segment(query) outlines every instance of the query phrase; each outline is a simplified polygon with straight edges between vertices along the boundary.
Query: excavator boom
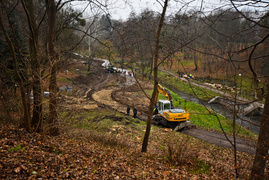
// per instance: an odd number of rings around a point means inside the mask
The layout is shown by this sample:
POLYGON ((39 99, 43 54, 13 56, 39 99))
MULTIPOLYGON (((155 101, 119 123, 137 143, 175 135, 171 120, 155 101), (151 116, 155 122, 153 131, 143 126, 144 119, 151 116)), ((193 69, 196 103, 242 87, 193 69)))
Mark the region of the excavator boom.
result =
POLYGON ((159 84, 158 85, 158 89, 157 93, 158 91, 156 99, 158 98, 158 94, 159 92, 166 96, 166 99, 170 101, 171 103, 171 108, 173 108, 172 97, 170 92, 162 86, 159 84))

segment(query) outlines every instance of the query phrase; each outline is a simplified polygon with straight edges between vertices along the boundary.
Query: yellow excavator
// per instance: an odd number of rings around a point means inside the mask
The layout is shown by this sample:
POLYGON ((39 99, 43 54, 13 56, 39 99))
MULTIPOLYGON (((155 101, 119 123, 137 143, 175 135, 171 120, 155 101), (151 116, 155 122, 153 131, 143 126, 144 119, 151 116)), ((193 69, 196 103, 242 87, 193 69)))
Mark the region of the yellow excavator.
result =
POLYGON ((158 106, 155 109, 155 114, 153 118, 154 122, 156 125, 160 125, 160 124, 164 126, 169 127, 175 130, 179 130, 184 128, 187 127, 191 127, 195 126, 189 121, 189 113, 186 111, 180 108, 175 108, 173 105, 172 97, 170 92, 162 86, 159 83, 158 86, 158 91, 156 96, 156 100, 157 98, 159 93, 161 93, 166 96, 166 100, 158 100, 157 102, 158 106))

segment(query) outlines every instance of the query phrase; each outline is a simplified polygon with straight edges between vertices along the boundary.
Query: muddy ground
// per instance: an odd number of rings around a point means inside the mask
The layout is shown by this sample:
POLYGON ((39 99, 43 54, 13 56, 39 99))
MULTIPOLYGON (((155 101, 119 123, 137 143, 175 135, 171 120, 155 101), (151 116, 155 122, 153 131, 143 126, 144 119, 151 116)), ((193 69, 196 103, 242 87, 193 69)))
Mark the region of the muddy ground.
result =
MULTIPOLYGON (((79 68, 76 73, 80 75, 74 77, 73 75, 69 83, 62 83, 73 87, 73 92, 70 94, 61 94, 61 101, 60 105, 65 109, 67 108, 79 110, 80 109, 110 108, 126 114, 127 105, 138 110, 138 118, 144 121, 147 121, 148 108, 149 100, 141 89, 140 86, 144 89, 151 89, 152 85, 146 81, 137 83, 137 80, 129 75, 125 76, 115 73, 108 73, 102 65, 103 61, 94 61, 92 64, 92 68, 90 72, 86 72, 87 67, 83 66, 82 63, 77 65, 79 68)), ((211 132, 200 128, 185 129, 181 132, 201 140, 227 148, 233 148, 230 142, 226 139, 224 135, 215 132, 211 132)), ((254 142, 237 138, 237 150, 240 151, 254 154, 256 143, 254 142)), ((62 76, 68 78, 66 74, 62 74, 62 76)), ((233 137, 228 137, 231 142, 233 137)), ((130 114, 132 116, 132 109, 130 114)), ((72 72, 70 68, 70 73, 72 72)))

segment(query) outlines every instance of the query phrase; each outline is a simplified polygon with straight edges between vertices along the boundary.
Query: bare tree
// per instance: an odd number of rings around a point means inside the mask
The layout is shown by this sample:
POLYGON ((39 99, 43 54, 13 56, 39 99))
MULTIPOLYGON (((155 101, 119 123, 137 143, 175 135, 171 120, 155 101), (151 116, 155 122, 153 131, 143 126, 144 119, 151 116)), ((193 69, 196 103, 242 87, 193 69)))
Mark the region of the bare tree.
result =
POLYGON ((154 78, 154 87, 152 95, 150 99, 149 112, 147 123, 146 131, 145 133, 143 142, 142 147, 142 152, 147 152, 147 149, 150 132, 154 105, 155 104, 157 99, 156 99, 158 83, 158 63, 160 54, 159 53, 159 48, 161 31, 163 26, 165 15, 168 4, 168 0, 165 0, 163 7, 163 9, 159 23, 158 29, 156 35, 156 40, 154 56, 153 68, 154 78))
MULTIPOLYGON (((3 19, 2 16, 2 11, 0 14, 0 24, 6 40, 9 46, 11 52, 13 63, 13 67, 15 76, 19 85, 20 90, 21 94, 21 99, 23 107, 23 125, 28 132, 31 132, 30 121, 29 106, 28 108, 27 101, 26 92, 24 88, 24 83, 21 75, 19 70, 18 61, 15 50, 15 46, 7 32, 6 28, 4 25, 3 19)), ((7 16, 9 26, 12 32, 12 36, 15 37, 15 31, 14 33, 13 23, 11 23, 9 16, 7 16)), ((5 6, 2 1, 2 4, 4 8, 4 12, 6 12, 6 15, 8 15, 7 11, 5 6)))

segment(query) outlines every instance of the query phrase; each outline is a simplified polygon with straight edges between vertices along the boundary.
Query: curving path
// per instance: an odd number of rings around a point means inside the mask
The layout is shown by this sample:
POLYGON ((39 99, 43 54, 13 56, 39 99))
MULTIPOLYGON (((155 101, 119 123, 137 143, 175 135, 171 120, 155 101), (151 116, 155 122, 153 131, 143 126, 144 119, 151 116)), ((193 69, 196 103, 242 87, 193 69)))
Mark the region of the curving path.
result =
MULTIPOLYGON (((126 87, 130 86, 136 83, 135 79, 129 75, 125 76, 126 80, 125 83, 119 85, 119 87, 111 87, 104 89, 99 90, 94 92, 92 95, 93 100, 97 102, 105 105, 120 112, 125 113, 126 113, 126 106, 121 104, 118 102, 112 99, 112 95, 111 97, 112 92, 116 91, 120 89, 125 86, 126 87)), ((183 133, 211 144, 215 144, 222 147, 233 149, 233 147, 223 134, 208 131, 204 129, 199 128, 196 128, 192 129, 187 129, 181 132, 183 133)), ((236 142, 237 146, 236 147, 238 151, 245 152, 250 154, 254 154, 255 152, 256 146, 256 142, 239 138, 236 138, 236 142)), ((145 116, 138 117, 142 120, 147 121, 147 117, 145 116)), ((233 142, 233 138, 229 136, 228 138, 233 142)))
POLYGON ((95 101, 105 105, 120 112, 125 113, 126 113, 126 105, 123 105, 118 102, 113 100, 112 97, 112 92, 119 90, 123 87, 127 87, 131 86, 136 83, 136 81, 134 77, 127 75, 125 77, 126 80, 125 83, 119 85, 119 87, 111 87, 104 89, 98 90, 100 91, 95 91, 92 95, 93 100, 95 100, 95 101))

